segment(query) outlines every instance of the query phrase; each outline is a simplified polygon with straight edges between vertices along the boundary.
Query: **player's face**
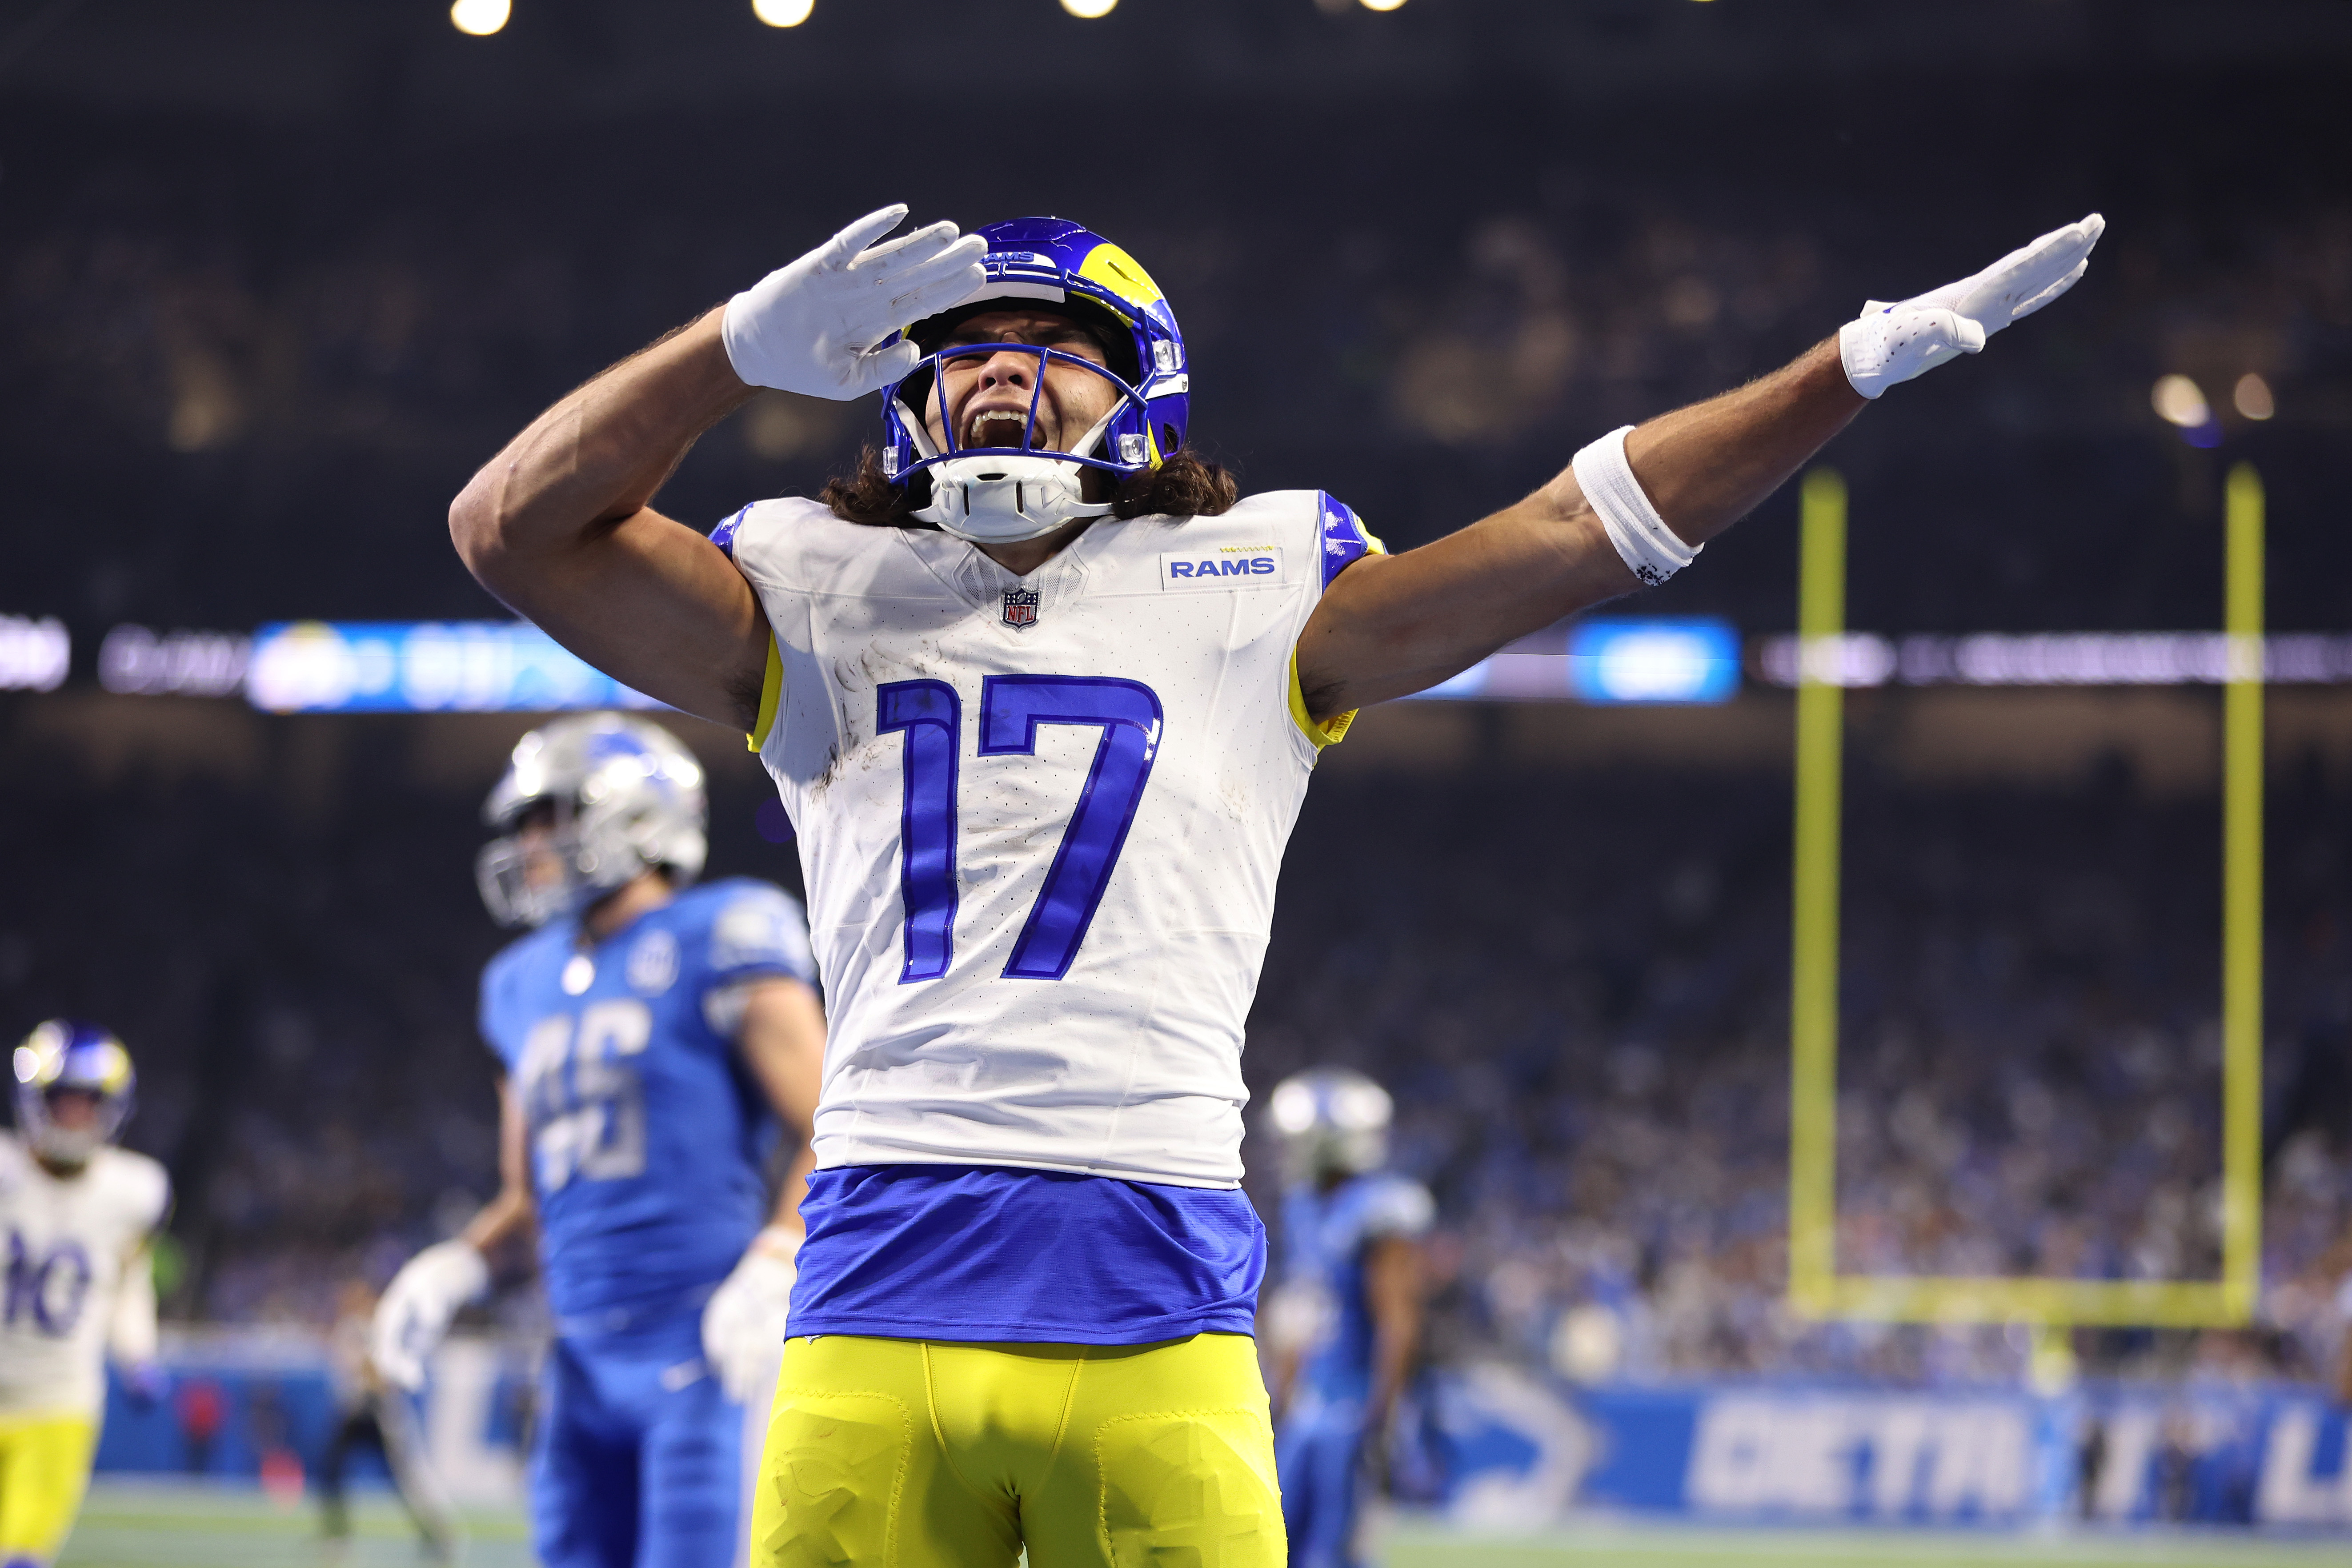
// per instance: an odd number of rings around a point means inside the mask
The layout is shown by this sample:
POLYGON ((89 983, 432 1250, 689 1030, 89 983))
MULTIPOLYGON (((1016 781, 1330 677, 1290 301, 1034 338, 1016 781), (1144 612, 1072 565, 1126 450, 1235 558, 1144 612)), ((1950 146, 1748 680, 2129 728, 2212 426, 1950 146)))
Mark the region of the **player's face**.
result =
MULTIPOLYGON (((944 447, 946 420, 953 420, 958 446, 1018 446, 1040 372, 1040 356, 1010 350, 993 354, 974 353, 946 361, 941 369, 945 420, 939 394, 925 398, 926 422, 933 442, 944 447)), ((1046 361, 1043 394, 1036 398, 1036 425, 1029 444, 1035 450, 1066 451, 1111 409, 1118 395, 1112 381, 1073 365, 1046 361)), ((1099 364, 1108 363, 1102 349, 1091 334, 1069 319, 1050 311, 1016 309, 984 312, 966 320, 943 338, 941 348, 997 342, 1047 347, 1099 364)))
POLYGON ((99 1097, 89 1090, 61 1089, 51 1090, 47 1096, 47 1113, 52 1125, 64 1131, 82 1131, 95 1128, 99 1119, 99 1097))
POLYGON ((519 819, 514 837, 522 858, 524 882, 534 892, 558 887, 563 882, 565 874, 563 860, 556 841, 555 809, 551 803, 543 802, 534 805, 519 819))

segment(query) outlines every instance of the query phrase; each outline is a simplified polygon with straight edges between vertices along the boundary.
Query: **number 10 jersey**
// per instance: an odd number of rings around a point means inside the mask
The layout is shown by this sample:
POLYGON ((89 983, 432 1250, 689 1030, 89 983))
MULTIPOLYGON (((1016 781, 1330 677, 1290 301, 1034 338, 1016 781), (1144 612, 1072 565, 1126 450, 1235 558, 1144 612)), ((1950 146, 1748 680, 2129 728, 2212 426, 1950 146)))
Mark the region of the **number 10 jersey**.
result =
POLYGON ((1243 1029, 1265 955, 1280 861, 1318 750, 1345 725, 1316 726, 1298 700, 1292 655, 1306 621, 1332 577, 1378 544, 1347 509, 1318 492, 1272 492, 1214 517, 1100 520, 1030 576, 1017 579, 970 544, 934 531, 854 525, 804 499, 755 503, 716 532, 762 602, 774 641, 754 744, 796 826, 831 1030, 814 1143, 820 1167, 908 1163, 1004 1165, 1205 1187, 1236 1186, 1241 1176, 1243 1029))

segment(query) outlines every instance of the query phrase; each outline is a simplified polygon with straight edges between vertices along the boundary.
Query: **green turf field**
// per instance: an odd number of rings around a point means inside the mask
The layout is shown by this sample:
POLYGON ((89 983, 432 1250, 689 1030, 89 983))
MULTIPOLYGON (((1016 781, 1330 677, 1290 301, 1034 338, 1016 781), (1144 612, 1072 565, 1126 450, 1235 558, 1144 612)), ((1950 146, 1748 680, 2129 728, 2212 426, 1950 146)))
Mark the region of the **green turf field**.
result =
MULTIPOLYGON (((100 1480, 94 1483, 79 1524, 59 1563, 59 1568, 416 1568, 424 1560, 405 1518, 383 1492, 358 1493, 353 1498, 353 1539, 341 1557, 330 1557, 319 1537, 319 1516, 314 1498, 290 1510, 279 1508, 257 1490, 100 1480)), ((464 1521, 470 1538, 464 1562, 471 1568, 530 1568, 533 1562, 520 1514, 509 1511, 495 1514, 467 1513, 464 1521)))
MULTIPOLYGON (((1406 1526, 1389 1532, 1384 1562, 1391 1568, 1730 1568, 1756 1563, 1848 1565, 1897 1563, 1930 1568, 2307 1568, 2352 1563, 2352 1541, 2298 1542, 2206 1535, 2002 1536, 1923 1532, 1763 1531, 1595 1523, 1573 1531, 1527 1539, 1475 1539, 1406 1526)), ((257 1492, 101 1481, 96 1485, 59 1568, 320 1568, 339 1562, 346 1568, 414 1568, 421 1560, 404 1518, 379 1493, 356 1499, 354 1542, 341 1559, 329 1558, 318 1539, 315 1506, 280 1510, 257 1492)), ((532 1561, 518 1513, 467 1515, 469 1568, 528 1568, 532 1561)))

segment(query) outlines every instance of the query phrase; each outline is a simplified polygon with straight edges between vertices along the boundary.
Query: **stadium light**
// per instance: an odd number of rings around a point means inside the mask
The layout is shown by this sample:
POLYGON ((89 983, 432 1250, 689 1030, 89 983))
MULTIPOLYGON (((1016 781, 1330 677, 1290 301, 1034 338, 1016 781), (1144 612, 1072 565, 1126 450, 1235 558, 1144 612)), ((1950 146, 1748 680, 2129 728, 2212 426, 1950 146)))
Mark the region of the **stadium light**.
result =
POLYGON ((758 20, 770 26, 780 28, 796 26, 806 21, 813 13, 814 0, 752 0, 752 10, 758 20))
POLYGON ((452 23, 460 32, 476 37, 484 37, 499 33, 508 24, 511 14, 510 0, 454 0, 449 13, 452 23))
POLYGON ((1074 16, 1086 19, 1095 19, 1106 16, 1116 7, 1118 0, 1061 0, 1061 4, 1066 12, 1074 16))
POLYGON ((2172 374, 2159 378, 2151 391, 2151 403, 2156 413, 2168 423, 2184 429, 2193 429, 2209 424, 2212 417, 2209 403, 2195 381, 2185 374, 2172 374))
POLYGON ((1360 0, 1365 8, 1377 12, 1389 12, 1400 8, 1406 0, 1360 0))
POLYGON ((2249 420, 2264 421, 2273 416, 2276 411, 2273 395, 2265 380, 2258 374, 2249 373, 2240 378, 2233 391, 2233 404, 2239 414, 2249 420))

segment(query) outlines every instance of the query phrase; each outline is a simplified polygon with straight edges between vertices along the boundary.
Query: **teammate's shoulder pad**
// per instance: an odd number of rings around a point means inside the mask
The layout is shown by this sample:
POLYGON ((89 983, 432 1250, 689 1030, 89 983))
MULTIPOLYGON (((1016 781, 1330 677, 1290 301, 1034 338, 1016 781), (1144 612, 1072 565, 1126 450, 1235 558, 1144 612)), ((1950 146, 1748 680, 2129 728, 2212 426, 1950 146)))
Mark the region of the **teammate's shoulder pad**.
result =
POLYGON ((171 1199, 171 1181, 163 1164, 144 1153, 110 1145, 101 1151, 104 1173, 112 1191, 120 1194, 125 1209, 146 1229, 160 1224, 168 1210, 171 1199))
POLYGON ((1435 1213, 1433 1198, 1425 1186, 1408 1178, 1391 1173, 1370 1176, 1360 1210, 1362 1233, 1368 1237, 1392 1236, 1414 1237, 1426 1234, 1434 1224, 1435 1213))
POLYGON ((776 885, 753 879, 730 878, 695 889, 699 898, 698 921, 709 931, 709 965, 720 972, 754 968, 781 969, 804 980, 814 972, 803 909, 798 901, 776 885))
POLYGON ((546 925, 521 934, 499 949, 486 964, 482 975, 482 988, 485 994, 509 982, 530 963, 534 954, 549 947, 564 945, 570 940, 560 928, 566 922, 551 921, 546 925))

